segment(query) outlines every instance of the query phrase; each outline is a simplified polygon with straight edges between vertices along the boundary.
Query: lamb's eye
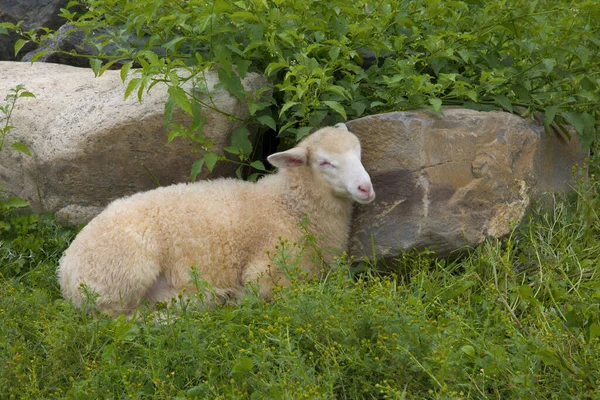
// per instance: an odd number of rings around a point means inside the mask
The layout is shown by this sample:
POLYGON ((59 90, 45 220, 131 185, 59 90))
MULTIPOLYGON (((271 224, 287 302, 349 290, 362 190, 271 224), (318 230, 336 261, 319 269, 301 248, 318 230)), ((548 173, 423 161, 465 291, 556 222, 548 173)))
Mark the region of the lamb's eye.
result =
POLYGON ((319 166, 322 167, 329 167, 333 168, 334 167, 329 161, 325 160, 321 160, 320 162, 319 160, 319 166))

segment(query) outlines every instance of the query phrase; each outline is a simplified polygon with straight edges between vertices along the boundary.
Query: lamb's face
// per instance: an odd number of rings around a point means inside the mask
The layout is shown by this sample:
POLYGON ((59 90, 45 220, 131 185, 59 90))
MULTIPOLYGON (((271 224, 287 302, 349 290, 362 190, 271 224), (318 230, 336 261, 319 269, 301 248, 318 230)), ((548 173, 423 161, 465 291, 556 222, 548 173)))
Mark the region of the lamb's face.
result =
POLYGON ((344 124, 339 124, 332 128, 323 128, 304 139, 298 146, 287 151, 271 155, 268 159, 270 163, 279 168, 288 168, 304 166, 311 168, 315 177, 322 183, 328 185, 336 196, 348 198, 363 204, 373 201, 376 196, 369 176, 361 162, 361 149, 359 141, 354 134, 350 133, 344 124))
POLYGON ((310 157, 310 165, 315 175, 320 175, 324 181, 328 183, 333 191, 337 196, 349 198, 362 204, 369 203, 375 199, 375 193, 369 176, 361 162, 361 148, 358 140, 350 146, 343 146, 343 152, 336 149, 319 148, 314 150, 310 157))

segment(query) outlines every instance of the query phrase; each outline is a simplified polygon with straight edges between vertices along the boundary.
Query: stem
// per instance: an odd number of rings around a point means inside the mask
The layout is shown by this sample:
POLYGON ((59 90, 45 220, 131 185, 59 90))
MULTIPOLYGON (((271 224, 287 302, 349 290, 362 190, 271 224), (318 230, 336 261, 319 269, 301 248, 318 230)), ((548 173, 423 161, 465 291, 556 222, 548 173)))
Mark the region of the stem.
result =
POLYGON ((0 152, 3 148, 6 135, 10 130, 9 123, 15 105, 18 97, 18 88, 15 92, 14 97, 12 97, 12 103, 9 102, 6 106, 8 107, 4 110, 5 116, 5 123, 1 133, 0 140, 0 152))

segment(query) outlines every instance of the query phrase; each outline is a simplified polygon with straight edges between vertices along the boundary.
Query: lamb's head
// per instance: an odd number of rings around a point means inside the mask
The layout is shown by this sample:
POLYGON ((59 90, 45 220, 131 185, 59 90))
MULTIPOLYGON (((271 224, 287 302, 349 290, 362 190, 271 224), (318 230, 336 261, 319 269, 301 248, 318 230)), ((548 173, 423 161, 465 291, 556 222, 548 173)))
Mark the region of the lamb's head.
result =
POLYGON ((373 201, 376 196, 369 176, 361 162, 361 147, 358 138, 348 130, 345 124, 338 124, 333 127, 322 128, 304 139, 295 147, 287 151, 273 154, 267 158, 271 164, 280 169, 302 167, 311 169, 313 175, 318 182, 331 188, 332 192, 337 196, 351 199, 363 204, 373 201))

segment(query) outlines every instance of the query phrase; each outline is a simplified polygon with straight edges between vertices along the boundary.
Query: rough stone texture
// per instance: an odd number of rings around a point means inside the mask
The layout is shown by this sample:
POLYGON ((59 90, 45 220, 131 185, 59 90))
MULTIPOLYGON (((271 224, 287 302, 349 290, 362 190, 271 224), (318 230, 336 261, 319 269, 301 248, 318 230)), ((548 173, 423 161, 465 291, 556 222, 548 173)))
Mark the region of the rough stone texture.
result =
MULTIPOLYGON (((0 0, 0 22, 7 22, 16 23, 23 19, 25 29, 31 29, 41 27, 46 27, 52 29, 56 29, 64 23, 64 18, 59 17, 60 9, 65 7, 69 0, 0 0)), ((14 60, 19 58, 14 55, 14 45, 19 36, 11 32, 9 35, 0 35, 0 60, 14 60)), ((21 51, 21 55, 28 51, 32 50, 33 46, 26 46, 21 51)))
MULTIPOLYGON (((17 128, 10 132, 0 158, 0 181, 7 191, 30 201, 35 210, 59 211, 59 218, 76 223, 87 221, 110 201, 116 198, 156 187, 155 177, 162 186, 189 180, 191 164, 201 156, 186 139, 177 138, 167 145, 167 134, 164 128, 163 111, 167 95, 165 85, 157 85, 138 102, 135 93, 124 102, 123 95, 125 87, 120 80, 119 71, 106 71, 102 77, 95 79, 91 70, 55 64, 10 62, 0 62, 0 97, 4 96, 10 88, 22 82, 37 98, 20 98, 10 123, 17 128), (27 156, 7 148, 15 141, 24 142, 31 150, 33 156, 27 156)), ((205 109, 204 135, 211 139, 217 152, 229 145, 232 132, 237 126, 225 115, 205 109)), ((246 107, 224 90, 213 91, 213 100, 217 108, 234 115, 245 118, 246 107)), ((218 163, 210 177, 233 176, 237 166, 227 163, 218 163)), ((243 82, 246 90, 265 86, 265 80, 257 74, 249 74, 243 82)), ((218 80, 215 74, 207 73, 208 88, 213 89, 218 80)), ((186 117, 176 113, 173 122, 186 123, 186 117)), ((197 178, 204 179, 209 176, 205 169, 197 178)))
POLYGON ((357 207, 351 241, 351 252, 358 257, 371 256, 371 234, 374 239, 376 253, 379 258, 393 258, 402 250, 427 248, 443 256, 455 250, 479 244, 487 237, 500 237, 507 234, 521 220, 531 201, 539 199, 544 192, 565 192, 572 180, 571 169, 574 164, 582 165, 586 153, 582 152, 578 141, 546 134, 540 124, 503 112, 481 112, 463 109, 444 109, 444 117, 428 111, 398 112, 371 116, 348 122, 347 127, 360 137, 363 148, 363 163, 371 176, 377 195, 375 203, 357 207))

